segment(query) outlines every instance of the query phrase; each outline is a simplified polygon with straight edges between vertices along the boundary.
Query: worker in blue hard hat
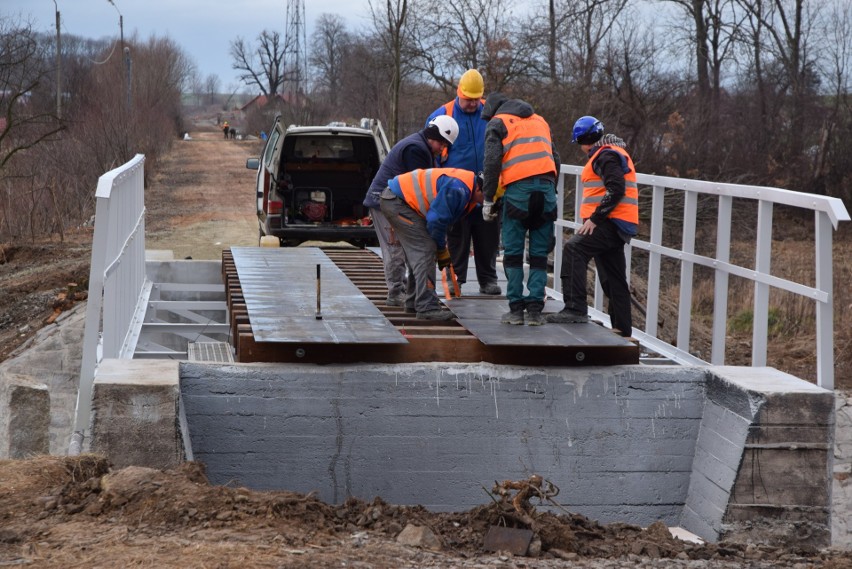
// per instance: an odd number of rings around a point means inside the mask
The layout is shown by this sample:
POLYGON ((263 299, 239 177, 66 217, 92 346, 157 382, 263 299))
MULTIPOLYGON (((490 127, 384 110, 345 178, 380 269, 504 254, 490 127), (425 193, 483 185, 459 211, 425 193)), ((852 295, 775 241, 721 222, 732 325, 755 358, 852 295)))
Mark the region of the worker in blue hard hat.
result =
POLYGON ((612 134, 604 134, 604 126, 596 117, 584 116, 575 121, 572 133, 572 142, 578 144, 588 158, 581 175, 583 194, 580 214, 583 224, 563 246, 560 278, 565 306, 562 311, 547 316, 547 321, 555 323, 575 323, 588 322, 587 305, 587 269, 589 261, 594 258, 602 288, 608 299, 608 310, 613 328, 624 336, 632 336, 631 298, 627 279, 624 247, 637 232, 639 220, 638 205, 638 191, 635 166, 623 140, 612 134))

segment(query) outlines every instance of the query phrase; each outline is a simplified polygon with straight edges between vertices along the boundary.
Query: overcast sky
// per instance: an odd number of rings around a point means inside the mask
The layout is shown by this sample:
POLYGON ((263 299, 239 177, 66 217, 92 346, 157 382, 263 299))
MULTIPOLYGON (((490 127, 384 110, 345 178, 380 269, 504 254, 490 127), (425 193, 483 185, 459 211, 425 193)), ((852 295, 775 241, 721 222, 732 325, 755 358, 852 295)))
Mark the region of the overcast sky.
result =
MULTIPOLYGON (((240 36, 252 42, 263 29, 279 30, 283 35, 287 0, 114 0, 114 5, 108 0, 0 0, 0 16, 31 19, 36 30, 55 34, 55 15, 57 7, 61 15, 62 33, 97 39, 119 36, 119 13, 123 16, 124 34, 127 38, 135 31, 143 40, 155 35, 173 38, 195 62, 203 78, 212 73, 218 74, 222 82, 222 89, 237 83, 235 71, 231 69, 229 42, 240 36)), ((345 18, 351 30, 360 29, 368 24, 367 0, 305 0, 305 17, 309 42, 313 23, 321 13, 335 13, 345 18)))

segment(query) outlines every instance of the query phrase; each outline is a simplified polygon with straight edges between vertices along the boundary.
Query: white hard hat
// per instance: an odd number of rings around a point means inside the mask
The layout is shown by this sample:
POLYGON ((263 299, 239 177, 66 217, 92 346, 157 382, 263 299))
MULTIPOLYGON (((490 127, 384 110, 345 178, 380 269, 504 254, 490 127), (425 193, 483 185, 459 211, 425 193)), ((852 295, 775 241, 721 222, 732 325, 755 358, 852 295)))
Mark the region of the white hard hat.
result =
POLYGON ((451 116, 445 115, 440 115, 429 121, 429 126, 434 125, 438 130, 442 138, 452 145, 455 141, 459 132, 459 128, 457 122, 451 116))

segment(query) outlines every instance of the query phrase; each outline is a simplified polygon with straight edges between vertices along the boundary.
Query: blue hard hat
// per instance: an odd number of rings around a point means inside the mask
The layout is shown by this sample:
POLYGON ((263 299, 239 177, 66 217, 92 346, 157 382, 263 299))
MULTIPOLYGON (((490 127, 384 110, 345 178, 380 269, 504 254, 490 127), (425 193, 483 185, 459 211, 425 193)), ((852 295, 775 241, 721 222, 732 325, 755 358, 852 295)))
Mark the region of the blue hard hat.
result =
POLYGON ((571 143, 582 144, 593 144, 602 138, 604 131, 604 126, 599 120, 592 116, 583 116, 576 121, 573 127, 571 143))

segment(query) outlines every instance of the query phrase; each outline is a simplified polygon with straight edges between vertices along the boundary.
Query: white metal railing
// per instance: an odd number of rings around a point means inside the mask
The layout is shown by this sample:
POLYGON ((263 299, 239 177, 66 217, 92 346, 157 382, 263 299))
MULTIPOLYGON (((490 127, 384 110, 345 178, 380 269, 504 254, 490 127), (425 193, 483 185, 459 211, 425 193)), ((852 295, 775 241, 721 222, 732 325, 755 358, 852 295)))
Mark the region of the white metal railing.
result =
MULTIPOLYGON (((770 187, 750 186, 638 174, 637 179, 643 199, 648 195, 646 187, 650 187, 651 206, 649 240, 634 238, 626 249, 628 280, 630 276, 632 248, 648 251, 647 301, 644 331, 633 329, 633 336, 650 349, 678 363, 694 365, 708 364, 689 352, 692 305, 693 272, 696 265, 712 268, 715 273, 711 365, 724 365, 727 320, 728 279, 732 275, 754 281, 752 366, 766 366, 769 313, 769 291, 772 286, 812 300, 816 303, 817 384, 827 389, 834 388, 832 254, 832 228, 837 229, 839 222, 851 220, 849 214, 840 199, 770 187), (770 273, 773 207, 777 203, 814 212, 815 258, 815 287, 779 278, 770 273), (733 265, 730 260, 733 199, 756 201, 758 218, 756 236, 754 269, 733 265), (680 262, 679 302, 676 347, 656 339, 660 303, 659 289, 663 256, 680 262), (717 197, 717 230, 715 259, 695 253, 695 233, 698 209, 698 197, 703 194, 717 197), (664 204, 667 189, 683 192, 682 242, 680 249, 663 246, 664 204)), ((577 229, 582 197, 581 166, 562 165, 558 183, 558 217, 555 230, 558 245, 566 229, 577 229), (566 182, 574 177, 574 205, 573 220, 565 220, 564 203, 566 182)), ((603 291, 597 281, 591 314, 609 324, 609 318, 603 311, 603 291)), ((557 247, 554 256, 554 296, 561 299, 561 247, 557 247)))
POLYGON ((89 427, 93 381, 98 363, 104 358, 132 358, 135 340, 133 323, 143 315, 151 285, 145 273, 144 178, 144 155, 139 154, 127 163, 102 175, 99 179, 96 191, 96 221, 93 238, 90 275, 79 387, 73 431, 69 451, 73 455, 80 453, 89 427))

